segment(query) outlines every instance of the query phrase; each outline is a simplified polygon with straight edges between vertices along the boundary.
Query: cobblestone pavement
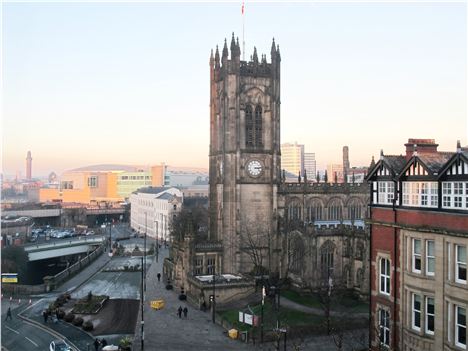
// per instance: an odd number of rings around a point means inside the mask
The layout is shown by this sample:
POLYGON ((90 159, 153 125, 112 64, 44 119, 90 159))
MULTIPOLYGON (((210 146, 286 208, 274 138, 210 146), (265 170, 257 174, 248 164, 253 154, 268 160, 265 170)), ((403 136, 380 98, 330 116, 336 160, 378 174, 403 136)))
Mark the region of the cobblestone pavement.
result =
MULTIPOLYGON (((162 271, 163 258, 168 256, 167 249, 162 248, 159 257, 159 262, 153 262, 147 274, 147 282, 146 301, 144 309, 145 331, 145 350, 169 350, 173 351, 186 350, 194 351, 229 350, 254 350, 252 346, 239 341, 229 339, 221 326, 212 323, 210 314, 196 309, 184 302, 178 300, 178 295, 176 291, 169 291, 165 289, 165 285, 162 277, 161 282, 157 282, 157 273, 162 271), (164 299, 165 307, 161 310, 152 310, 150 306, 150 300, 164 299), (178 306, 188 307, 188 317, 180 319, 177 315, 178 306)), ((134 344, 134 350, 140 350, 141 326, 141 313, 138 318, 134 344)))

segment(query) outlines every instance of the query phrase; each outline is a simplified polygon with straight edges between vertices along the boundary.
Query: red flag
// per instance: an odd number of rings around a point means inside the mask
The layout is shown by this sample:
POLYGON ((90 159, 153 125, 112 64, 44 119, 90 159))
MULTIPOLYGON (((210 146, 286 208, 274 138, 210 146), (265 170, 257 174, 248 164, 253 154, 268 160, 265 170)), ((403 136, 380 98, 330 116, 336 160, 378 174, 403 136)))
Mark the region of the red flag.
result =
POLYGON ((242 4, 242 15, 244 15, 244 1, 242 4))

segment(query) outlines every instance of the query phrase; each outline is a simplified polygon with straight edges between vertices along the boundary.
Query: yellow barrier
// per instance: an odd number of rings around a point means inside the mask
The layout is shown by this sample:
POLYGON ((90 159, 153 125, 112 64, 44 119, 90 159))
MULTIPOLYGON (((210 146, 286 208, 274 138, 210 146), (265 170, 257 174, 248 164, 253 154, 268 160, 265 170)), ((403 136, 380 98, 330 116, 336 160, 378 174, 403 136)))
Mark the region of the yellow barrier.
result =
POLYGON ((150 302, 151 308, 158 310, 163 309, 165 304, 164 300, 154 300, 150 302))
POLYGON ((234 329, 230 329, 228 332, 229 337, 232 339, 237 339, 238 337, 238 330, 234 329))

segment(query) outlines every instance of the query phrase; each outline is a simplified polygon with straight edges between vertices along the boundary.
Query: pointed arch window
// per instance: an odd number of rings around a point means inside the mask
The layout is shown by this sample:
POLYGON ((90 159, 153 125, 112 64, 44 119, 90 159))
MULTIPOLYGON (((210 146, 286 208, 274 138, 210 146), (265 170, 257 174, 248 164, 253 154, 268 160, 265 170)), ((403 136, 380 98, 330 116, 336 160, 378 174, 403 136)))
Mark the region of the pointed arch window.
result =
POLYGON ((254 112, 251 105, 247 105, 245 109, 245 117, 246 139, 246 147, 263 147, 263 126, 262 107, 259 105, 256 106, 254 112))
POLYGON ((251 105, 247 105, 245 109, 246 129, 246 146, 249 147, 253 147, 254 145, 254 123, 252 109, 251 105))
POLYGON ((262 107, 258 104, 255 109, 255 146, 257 147, 261 147, 263 146, 262 133, 262 107))

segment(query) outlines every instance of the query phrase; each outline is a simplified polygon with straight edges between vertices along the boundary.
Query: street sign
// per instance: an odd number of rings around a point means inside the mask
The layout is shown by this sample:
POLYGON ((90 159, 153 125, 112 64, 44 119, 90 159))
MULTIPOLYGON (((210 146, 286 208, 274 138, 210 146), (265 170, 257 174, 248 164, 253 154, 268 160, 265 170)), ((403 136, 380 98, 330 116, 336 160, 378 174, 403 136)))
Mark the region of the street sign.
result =
POLYGON ((255 324, 254 323, 254 317, 253 315, 241 312, 239 312, 239 322, 241 322, 251 325, 255 324))
POLYGON ((2 283, 18 283, 18 280, 17 273, 2 273, 2 283))

